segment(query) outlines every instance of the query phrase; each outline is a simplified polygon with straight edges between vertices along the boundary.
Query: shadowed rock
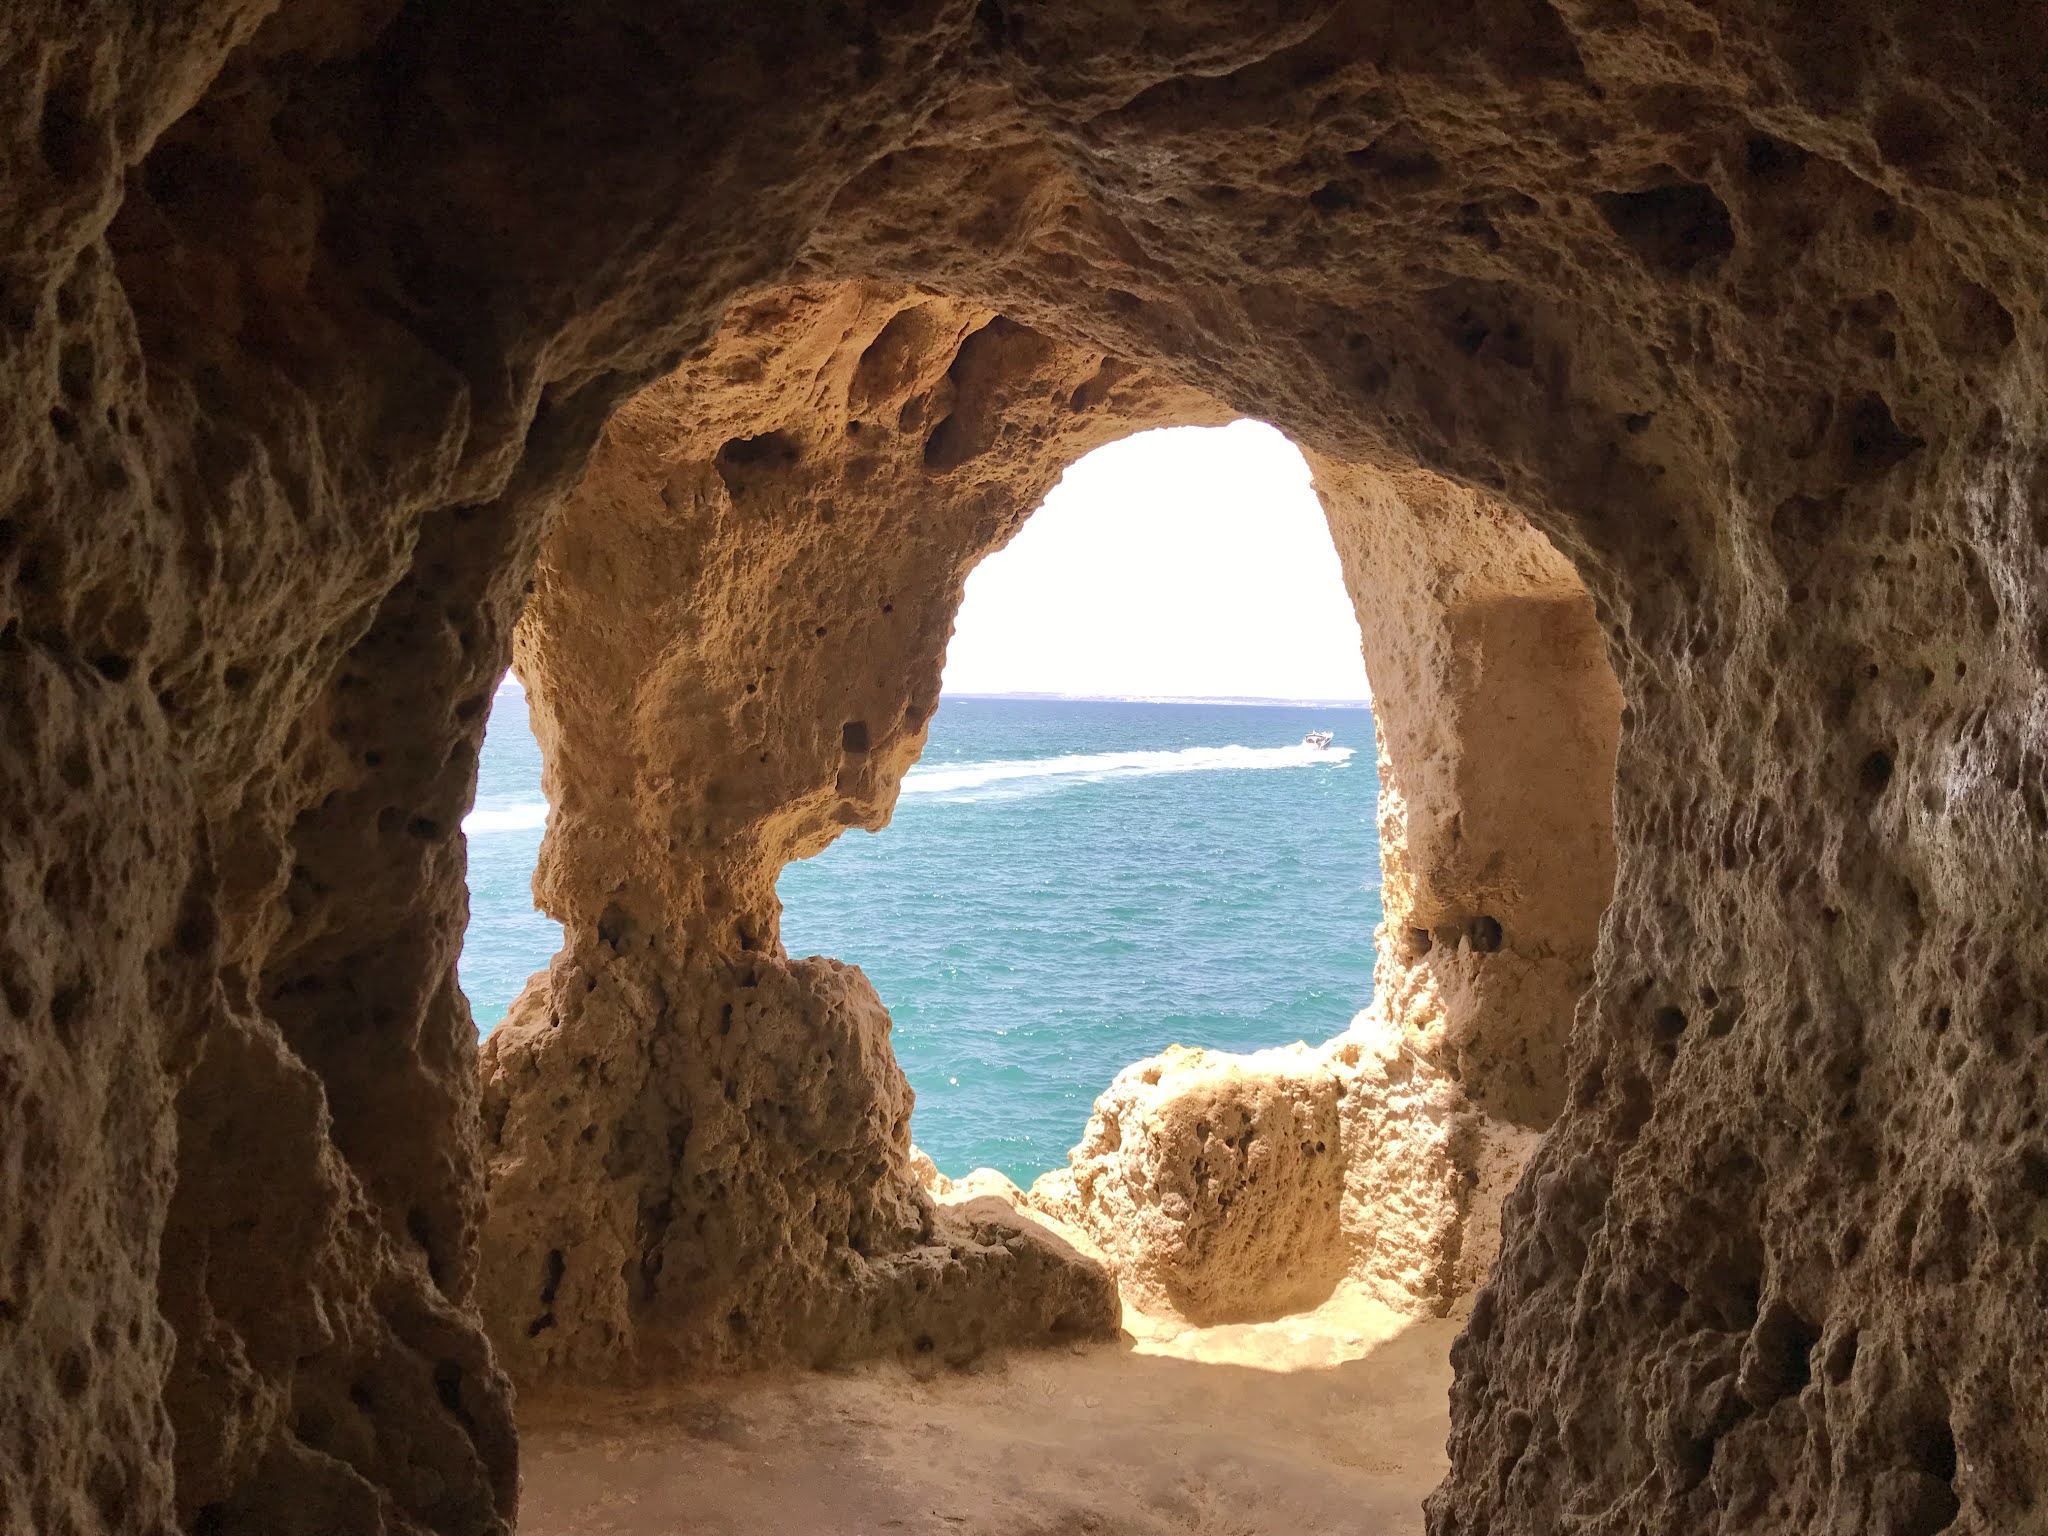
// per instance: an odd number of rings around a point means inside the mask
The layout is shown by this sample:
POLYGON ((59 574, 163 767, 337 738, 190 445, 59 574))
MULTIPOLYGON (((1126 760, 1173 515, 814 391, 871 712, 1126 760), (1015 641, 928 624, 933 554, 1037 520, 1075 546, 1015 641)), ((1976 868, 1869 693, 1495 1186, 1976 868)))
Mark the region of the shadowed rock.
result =
MULTIPOLYGON (((2042 18, 2037 6, 1297 5, 607 5, 95 0, 10 11, 0 35, 0 685, 0 1528, 45 1531, 503 1531, 518 1489, 509 1392, 483 1318, 584 1342, 601 1366, 663 1329, 682 1360, 738 1312, 802 1356, 809 1300, 894 1295, 901 1265, 1086 1272, 972 1232, 927 1242, 880 1017, 850 974, 779 954, 773 871, 848 825, 879 825, 927 720, 958 583, 1087 445, 1141 425, 1254 414, 1285 429, 1315 464, 1362 618, 1381 713, 1408 865, 1391 865, 1381 987, 1408 1048, 1499 1127, 1550 1126, 1501 1213, 1501 1253, 1458 1346, 1448 1476, 1428 1516, 1436 1533, 2025 1529, 2048 1476, 2041 1220, 2048 556, 2042 18), (481 1077, 454 966, 466 910, 460 829, 490 694, 519 643, 560 809, 538 890, 571 939, 481 1077), (1601 701, 1601 651, 1620 690, 1608 875, 1601 701), (551 653, 544 638, 602 597, 618 629, 551 653), (601 1275, 544 1229, 560 1210, 617 1266, 601 1275), (855 1241, 874 1244, 875 1290, 847 1279, 855 1241)), ((897 1325, 847 1299, 826 1330, 897 1325)))

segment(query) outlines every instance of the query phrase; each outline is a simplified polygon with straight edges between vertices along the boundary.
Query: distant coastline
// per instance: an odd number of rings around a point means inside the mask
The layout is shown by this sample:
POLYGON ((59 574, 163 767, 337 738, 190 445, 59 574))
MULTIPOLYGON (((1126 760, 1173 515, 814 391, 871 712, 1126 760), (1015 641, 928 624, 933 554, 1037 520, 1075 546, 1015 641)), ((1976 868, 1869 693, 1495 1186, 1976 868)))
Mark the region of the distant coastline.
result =
POLYGON ((1093 702, 1183 704, 1213 706, 1276 707, 1371 710, 1371 699, 1291 698, 1255 696, 1101 695, 1030 691, 1000 692, 955 691, 942 691, 941 698, 1052 702, 1093 702))

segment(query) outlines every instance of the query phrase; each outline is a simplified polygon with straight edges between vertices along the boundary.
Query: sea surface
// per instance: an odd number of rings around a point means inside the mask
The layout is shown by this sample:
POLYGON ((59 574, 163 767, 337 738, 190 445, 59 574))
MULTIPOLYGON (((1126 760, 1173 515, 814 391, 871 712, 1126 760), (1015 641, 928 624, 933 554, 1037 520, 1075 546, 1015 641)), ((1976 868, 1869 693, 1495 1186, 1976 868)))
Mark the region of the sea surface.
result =
MULTIPOLYGON (((892 824, 878 835, 855 831, 781 875, 784 945, 792 955, 828 954, 861 966, 892 1013, 896 1051, 917 1096, 912 1135, 949 1175, 991 1165, 1023 1183, 1065 1161, 1097 1096, 1119 1069, 1174 1042, 1238 1051, 1331 1036, 1368 1002, 1380 895, 1372 718, 1365 708, 947 697, 934 717, 924 757, 906 778, 892 824), (1300 745, 1311 728, 1335 732, 1327 751, 1300 745)), ((472 919, 460 972, 481 1029, 487 1031, 559 943, 559 927, 531 910, 530 877, 546 812, 522 694, 510 682, 498 694, 481 763, 478 806, 468 819, 472 919)))

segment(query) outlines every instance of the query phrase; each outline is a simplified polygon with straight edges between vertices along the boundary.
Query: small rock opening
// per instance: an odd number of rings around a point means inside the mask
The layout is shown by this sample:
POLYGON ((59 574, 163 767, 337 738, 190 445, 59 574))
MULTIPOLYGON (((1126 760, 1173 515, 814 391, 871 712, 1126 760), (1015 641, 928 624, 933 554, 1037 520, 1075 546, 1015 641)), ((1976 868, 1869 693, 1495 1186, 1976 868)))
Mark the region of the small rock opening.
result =
POLYGON ((533 889, 534 871, 550 811, 543 787, 542 753, 532 729, 527 692, 516 674, 508 672, 492 693, 473 806, 461 821, 467 849, 468 919, 457 973, 480 1034, 488 1035, 504 1017, 524 986, 563 947, 563 926, 538 907, 533 889))

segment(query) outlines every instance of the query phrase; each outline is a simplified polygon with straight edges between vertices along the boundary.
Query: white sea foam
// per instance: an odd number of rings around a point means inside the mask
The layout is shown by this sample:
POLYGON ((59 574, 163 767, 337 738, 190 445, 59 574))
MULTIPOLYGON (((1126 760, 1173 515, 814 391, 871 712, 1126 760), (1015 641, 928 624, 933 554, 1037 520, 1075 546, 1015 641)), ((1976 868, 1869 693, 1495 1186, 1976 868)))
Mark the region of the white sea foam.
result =
POLYGON ((1180 749, 1067 755, 1038 759, 998 760, 964 764, 913 768, 902 782, 902 794, 947 794, 1036 781, 1098 782, 1198 771, 1278 769, 1343 764, 1354 754, 1351 747, 1316 748, 1305 743, 1276 748, 1254 748, 1237 745, 1180 749))
MULTIPOLYGON (((1316 748, 1298 744, 1279 748, 1217 747, 1065 755, 1039 759, 997 760, 953 765, 913 767, 900 786, 903 795, 961 795, 987 789, 999 794, 1058 788, 1063 783, 1092 783, 1197 771, 1252 770, 1341 765, 1351 758, 1354 749, 1347 747, 1316 748)), ((543 829, 550 809, 544 800, 477 807, 461 823, 469 836, 543 829)))
POLYGON ((531 801, 477 808, 465 817, 462 824, 465 833, 471 835, 539 829, 545 825, 549 809, 546 801, 531 801))

